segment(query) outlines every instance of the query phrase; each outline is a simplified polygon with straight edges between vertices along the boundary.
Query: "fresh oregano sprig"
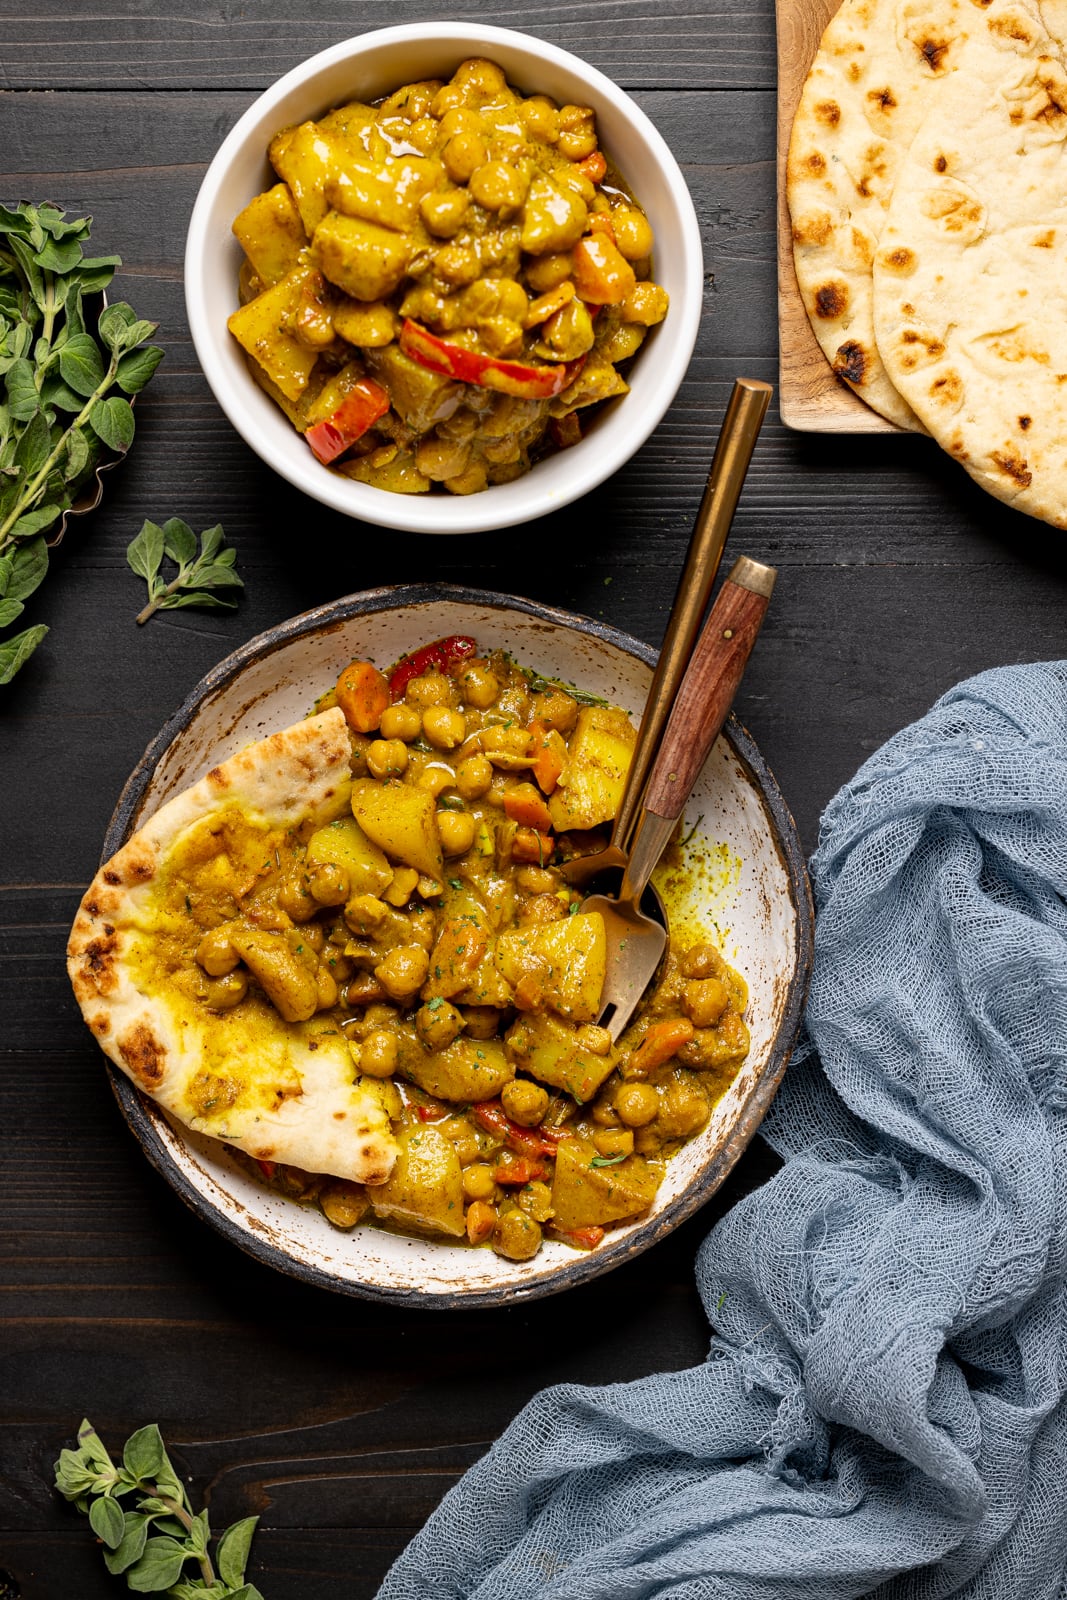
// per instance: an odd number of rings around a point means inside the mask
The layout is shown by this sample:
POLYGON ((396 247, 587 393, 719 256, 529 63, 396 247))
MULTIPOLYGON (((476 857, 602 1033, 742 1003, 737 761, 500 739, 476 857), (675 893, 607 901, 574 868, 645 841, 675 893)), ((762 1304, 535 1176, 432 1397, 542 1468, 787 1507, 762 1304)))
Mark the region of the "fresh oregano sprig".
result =
POLYGON ((149 602, 136 617, 137 624, 144 624, 156 611, 190 606, 226 608, 236 605, 236 599, 221 597, 209 591, 221 588, 243 587, 243 581, 234 569, 236 549, 225 545, 223 529, 218 525, 201 533, 199 550, 196 535, 188 524, 175 517, 161 526, 147 520, 127 550, 127 563, 134 572, 147 581, 149 602), (178 567, 176 575, 169 577, 160 573, 164 554, 178 567))
MULTIPOLYGON (((67 511, 97 467, 103 447, 125 453, 134 437, 134 417, 127 395, 135 394, 149 381, 164 353, 147 343, 157 325, 140 319, 124 301, 102 309, 93 334, 87 325, 88 301, 104 291, 121 261, 118 256, 86 257, 91 218, 68 219, 56 206, 21 203, 14 211, 0 206, 0 622, 0 630, 10 627, 22 615, 25 601, 42 582, 49 564, 44 532, 67 511)), ((9 683, 48 631, 38 624, 0 642, 0 684, 9 683)))
POLYGON ((56 1489, 88 1517, 91 1527, 104 1546, 104 1561, 112 1575, 124 1574, 129 1588, 138 1593, 164 1593, 178 1600, 264 1600, 259 1590, 244 1577, 257 1517, 245 1518, 230 1526, 217 1539, 213 1560, 208 1548, 212 1537, 206 1510, 194 1514, 185 1489, 167 1455, 158 1427, 153 1423, 135 1432, 124 1446, 122 1465, 117 1467, 91 1424, 84 1419, 78 1431, 78 1449, 64 1449, 55 1465, 56 1489), (121 1498, 136 1495, 133 1510, 121 1506, 121 1498), (197 1573, 191 1577, 185 1573, 189 1563, 196 1563, 197 1573))

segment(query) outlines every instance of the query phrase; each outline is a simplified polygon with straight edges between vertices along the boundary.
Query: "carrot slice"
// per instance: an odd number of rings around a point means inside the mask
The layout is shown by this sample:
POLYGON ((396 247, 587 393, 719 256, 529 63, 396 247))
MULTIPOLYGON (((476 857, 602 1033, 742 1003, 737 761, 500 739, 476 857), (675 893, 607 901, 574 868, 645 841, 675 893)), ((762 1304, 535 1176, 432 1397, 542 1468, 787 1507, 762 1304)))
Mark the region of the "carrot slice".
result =
POLYGON ((631 1066, 637 1074, 644 1074, 657 1068, 672 1058, 682 1046, 694 1037, 695 1030, 688 1018, 671 1018, 653 1023, 642 1038, 631 1059, 631 1066))
POLYGON ((531 783, 521 783, 504 793, 504 812, 510 819, 523 826, 531 828, 542 834, 550 832, 553 826, 551 814, 543 799, 531 783))
POLYGON ((391 698, 388 682, 370 662, 354 660, 340 674, 335 691, 336 701, 342 710, 349 726, 356 732, 369 733, 377 730, 384 710, 389 706, 391 698))

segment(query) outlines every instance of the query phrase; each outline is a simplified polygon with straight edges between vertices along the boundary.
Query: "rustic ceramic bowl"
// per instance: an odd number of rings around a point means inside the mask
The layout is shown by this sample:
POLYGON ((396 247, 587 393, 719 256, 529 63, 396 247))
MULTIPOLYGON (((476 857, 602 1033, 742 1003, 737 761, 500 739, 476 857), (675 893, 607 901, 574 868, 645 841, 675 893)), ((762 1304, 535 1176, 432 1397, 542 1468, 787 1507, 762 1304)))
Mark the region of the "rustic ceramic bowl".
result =
POLYGON ((573 55, 529 35, 467 21, 421 23, 372 31, 334 46, 296 67, 253 103, 224 141, 205 176, 192 214, 185 257, 186 304, 196 353, 219 404, 252 449, 294 486, 339 512, 374 524, 430 533, 472 532, 514 525, 554 511, 598 486, 634 454, 661 420, 686 372, 696 338, 703 296, 703 265, 698 223, 685 180, 661 135, 637 105, 609 79, 573 55), (244 353, 227 331, 227 318, 235 308, 242 253, 230 229, 234 218, 254 196, 277 181, 265 155, 272 136, 285 126, 320 116, 348 99, 374 100, 413 80, 450 76, 464 58, 489 56, 519 89, 594 108, 603 147, 625 175, 655 230, 655 278, 670 292, 671 307, 665 323, 651 332, 628 373, 632 392, 602 409, 582 443, 547 458, 516 481, 469 496, 393 494, 347 479, 323 466, 250 374, 244 353))
MULTIPOLYGON (((757 1128, 783 1073, 799 1023, 812 955, 812 911, 803 857, 792 818, 750 735, 732 717, 706 763, 686 814, 696 833, 686 848, 693 865, 683 896, 668 895, 672 921, 697 916, 750 983, 751 1051, 706 1129, 671 1161, 654 1205, 645 1218, 611 1230, 599 1248, 587 1255, 550 1240, 532 1261, 512 1264, 487 1250, 440 1244, 364 1225, 346 1234, 331 1227, 317 1208, 291 1202, 253 1180, 218 1141, 194 1135, 168 1117, 113 1068, 113 1087, 124 1113, 150 1160, 195 1212, 256 1258, 310 1283, 374 1299, 435 1306, 476 1306, 548 1295, 597 1276, 656 1242, 701 1205, 720 1185, 757 1128)), ((483 649, 505 648, 520 662, 639 713, 646 698, 655 651, 601 623, 513 597, 443 586, 410 586, 355 594, 283 623, 238 650, 204 678, 149 747, 122 794, 105 840, 105 859, 161 804, 246 743, 300 720, 353 656, 369 657, 384 666, 421 644, 454 632, 473 634, 483 649)))

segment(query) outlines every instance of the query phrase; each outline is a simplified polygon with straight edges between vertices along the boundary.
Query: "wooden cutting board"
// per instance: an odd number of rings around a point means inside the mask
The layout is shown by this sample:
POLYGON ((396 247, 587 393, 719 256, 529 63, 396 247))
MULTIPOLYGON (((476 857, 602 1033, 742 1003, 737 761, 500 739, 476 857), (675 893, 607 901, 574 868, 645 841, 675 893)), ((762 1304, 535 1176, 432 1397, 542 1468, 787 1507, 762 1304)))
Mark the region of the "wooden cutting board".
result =
POLYGON ((799 431, 865 433, 895 433, 903 431, 871 409, 837 378, 813 334, 794 272, 790 216, 786 200, 786 161, 793 120, 800 96, 824 29, 838 8, 839 0, 776 0, 778 75, 777 119, 778 293, 780 342, 779 407, 783 423, 799 431))

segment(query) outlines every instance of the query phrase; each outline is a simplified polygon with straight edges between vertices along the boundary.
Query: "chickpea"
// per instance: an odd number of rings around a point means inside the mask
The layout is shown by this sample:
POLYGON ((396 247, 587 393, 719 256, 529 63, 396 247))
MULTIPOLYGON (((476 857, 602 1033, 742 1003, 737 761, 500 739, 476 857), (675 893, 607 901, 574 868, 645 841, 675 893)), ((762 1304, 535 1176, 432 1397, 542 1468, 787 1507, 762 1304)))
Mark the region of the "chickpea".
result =
POLYGON ((542 1231, 539 1225, 516 1206, 498 1218, 492 1244, 493 1252, 515 1261, 524 1261, 532 1258, 539 1250, 542 1240, 542 1231))
POLYGON ((440 142, 445 142, 459 132, 485 134, 489 131, 485 120, 477 110, 464 105, 457 105, 446 111, 440 118, 438 130, 440 142))
POLYGON ((518 1206, 529 1217, 537 1223, 546 1222, 553 1214, 551 1187, 539 1180, 532 1180, 519 1191, 516 1198, 518 1206))
POLYGON ((396 1069, 398 1061, 398 1042, 395 1034, 384 1030, 375 1030, 367 1035, 362 1042, 359 1066, 362 1073, 375 1078, 389 1078, 396 1069))
POLYGON ((526 277, 529 284, 539 295, 557 289, 572 276, 572 264, 569 252, 543 254, 529 260, 526 267, 526 277))
POLYGON ((393 880, 383 892, 382 901, 395 908, 400 908, 406 905, 415 892, 418 881, 418 873, 414 868, 400 867, 395 870, 393 880))
POLYGON ((278 891, 277 899, 279 907, 296 923, 308 921, 318 910, 318 903, 312 895, 303 876, 294 875, 284 880, 278 891))
POLYGON ((592 1119, 598 1126, 608 1128, 616 1128, 620 1126, 621 1120, 611 1100, 610 1095, 601 1095, 594 1103, 590 1113, 592 1119))
POLYGON ((236 969, 226 974, 209 979, 205 985, 204 1002, 210 1009, 221 1010, 231 1009, 242 1001, 248 991, 248 974, 242 969, 236 969))
POLYGON ((339 864, 326 862, 318 865, 312 869, 308 877, 307 887, 314 900, 321 906, 334 906, 343 904, 348 900, 350 891, 350 881, 348 873, 339 864))
POLYGON ((542 341, 560 360, 573 360, 589 351, 593 345, 595 333, 589 311, 580 300, 573 299, 547 320, 542 329, 542 341))
POLYGON ((615 1129, 603 1127, 593 1134, 592 1141, 600 1155, 608 1159, 632 1154, 634 1147, 634 1134, 632 1129, 624 1127, 615 1129))
POLYGON ((495 1037, 498 1033, 501 1015, 497 1008, 486 1006, 469 1006, 462 1009, 465 1025, 465 1031, 470 1038, 483 1040, 495 1037))
POLYGON ((493 767, 484 755, 475 755, 459 763, 456 769, 456 787, 460 795, 466 800, 475 800, 487 792, 493 780, 493 767))
POLYGON ((450 766, 438 762, 434 762, 424 767, 418 778, 419 787, 428 790, 435 798, 446 789, 455 787, 455 774, 450 766))
POLYGON ((660 323, 666 315, 669 305, 669 297, 667 291, 658 285, 648 282, 637 282, 620 305, 624 321, 650 326, 660 323))
POLYGON ((432 949, 436 936, 436 923, 434 914, 428 907, 423 907, 408 914, 410 942, 423 948, 428 952, 432 949))
POLYGON ((390 742, 399 740, 408 743, 416 739, 421 731, 421 719, 418 712, 412 706, 403 703, 387 707, 382 716, 379 730, 383 739, 390 742))
POLYGON ((301 929, 301 940, 305 945, 316 953, 321 955, 325 947, 326 941, 326 933, 322 923, 310 922, 301 929))
POLYGON ((386 904, 379 898, 369 894, 360 894, 353 897, 345 906, 344 915, 345 921, 351 931, 357 934, 365 934, 372 931, 380 925, 388 914, 386 904))
POLYGON ((618 207, 611 213, 616 245, 620 253, 629 261, 641 260, 650 254, 654 243, 653 231, 644 214, 636 209, 618 207))
POLYGON ((520 107, 520 115, 527 132, 533 138, 545 143, 554 143, 559 134, 559 113, 553 102, 546 97, 536 96, 524 101, 520 107))
POLYGON ((465 854, 473 844, 476 824, 474 818, 468 813, 445 810, 436 812, 437 829, 445 857, 455 857, 465 854))
POLYGON ((434 266, 437 273, 447 283, 456 287, 461 287, 475 283, 482 267, 476 250, 464 245, 450 244, 437 249, 434 258, 434 266))
POLYGON ((506 1115, 522 1127, 533 1127, 539 1125, 547 1112, 549 1101, 548 1093, 542 1086, 525 1079, 516 1078, 501 1090, 501 1102, 506 1115))
MULTIPOLYGON (((530 174, 503 161, 483 161, 484 165, 480 163, 469 175, 468 189, 473 199, 488 211, 516 210, 522 206, 529 188, 530 174)), ((448 146, 443 156, 448 166, 448 146)))
POLYGON ((348 982, 345 987, 344 996, 344 1005, 350 1009, 368 1006, 385 999, 385 992, 380 982, 368 972, 362 972, 348 982))
POLYGON ((501 685, 500 680, 483 661, 471 661, 460 676, 460 684, 464 699, 476 709, 486 709, 494 703, 500 691, 501 685))
POLYGON ((549 727, 562 735, 571 732, 576 724, 578 709, 577 701, 563 690, 554 689, 546 693, 535 696, 535 710, 538 718, 549 727))
POLYGON ((429 673, 411 679, 406 686, 405 697, 409 705, 422 709, 431 706, 450 705, 452 697, 452 686, 448 678, 440 673, 429 673))
POLYGON ((455 85, 465 87, 471 99, 485 101, 502 95, 508 88, 503 70, 495 63, 484 58, 470 58, 457 68, 452 81, 455 85))
POLYGON ((463 226, 469 207, 469 196, 465 190, 458 188, 426 195, 420 201, 420 213, 429 232, 435 237, 452 238, 463 226))
POLYGON ((454 1005, 446 1001, 435 1000, 420 1007, 415 1015, 415 1028, 424 1046, 431 1051, 439 1051, 447 1048, 462 1032, 464 1024, 462 1015, 454 1005))
POLYGON ((401 945, 389 952, 385 958, 374 970, 374 974, 391 998, 402 1003, 411 999, 426 980, 429 968, 429 958, 427 952, 419 945, 401 945))
POLYGON ((222 977, 232 972, 239 965, 239 958, 230 941, 225 924, 210 930, 202 938, 197 948, 196 959, 199 964, 210 977, 222 977))
POLYGON ((320 965, 317 969, 315 975, 316 987, 316 1010, 323 1010, 329 1009, 336 1005, 339 997, 338 985, 333 975, 327 966, 320 965))
POLYGON ((483 1163, 477 1163, 467 1167, 464 1171, 462 1180, 464 1193, 468 1199, 485 1201, 490 1199, 495 1195, 497 1188, 491 1167, 483 1163))
POLYGON ((406 744, 399 738, 392 739, 379 739, 372 742, 367 751, 367 766, 373 777, 381 779, 401 776, 407 767, 409 758, 406 744))
POLYGON ((449 750, 457 748, 466 737, 466 721, 462 714, 441 705, 433 705, 424 710, 422 718, 423 732, 429 743, 438 749, 449 750))
POLYGON ((559 886, 559 880, 553 872, 538 867, 524 866, 516 871, 515 880, 517 887, 531 894, 554 894, 559 886))
POLYGON ((725 964, 719 952, 713 944, 707 942, 694 945, 683 952, 679 958, 679 968, 686 979, 705 979, 722 976, 725 964))
POLYGON ((721 1019, 729 1002, 728 991, 720 979, 713 977, 704 979, 691 979, 685 983, 682 995, 682 1009, 697 1028, 714 1027, 721 1019))
POLYGON ((653 1085, 638 1081, 631 1081, 620 1086, 615 1095, 615 1109, 620 1120, 629 1128, 644 1127, 655 1119, 659 1110, 659 1097, 653 1085))
POLYGON ((466 1210, 465 1224, 468 1241, 472 1245, 484 1244, 493 1234, 497 1221, 496 1213, 492 1205, 477 1199, 466 1210))
POLYGON ((560 109, 559 120, 560 133, 557 142, 558 150, 570 160, 577 162, 592 154, 597 148, 594 112, 589 108, 566 104, 560 109))
POLYGON ((596 1055, 605 1056, 610 1053, 612 1045, 612 1038, 609 1030, 594 1024, 585 1024, 578 1029, 578 1041, 582 1048, 596 1055))
POLYGON ((706 1095, 694 1084, 676 1080, 668 1086, 664 1094, 657 1124, 663 1136, 669 1139, 682 1139, 690 1137, 704 1127, 709 1117, 709 1107, 706 1095))
POLYGON ((369 1206, 369 1202, 362 1186, 343 1180, 333 1180, 319 1192, 318 1203, 325 1216, 335 1226, 346 1229, 353 1227, 361 1221, 369 1206))
MULTIPOLYGON (((467 183, 477 171, 481 170, 486 162, 487 152, 485 143, 474 131, 459 131, 447 140, 441 153, 442 162, 450 178, 457 184, 467 183)), ((474 198, 478 199, 472 184, 470 191, 474 198)))

